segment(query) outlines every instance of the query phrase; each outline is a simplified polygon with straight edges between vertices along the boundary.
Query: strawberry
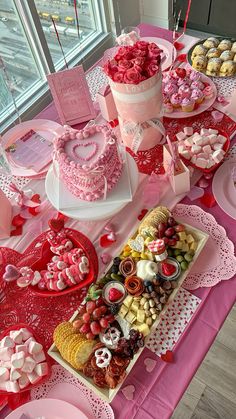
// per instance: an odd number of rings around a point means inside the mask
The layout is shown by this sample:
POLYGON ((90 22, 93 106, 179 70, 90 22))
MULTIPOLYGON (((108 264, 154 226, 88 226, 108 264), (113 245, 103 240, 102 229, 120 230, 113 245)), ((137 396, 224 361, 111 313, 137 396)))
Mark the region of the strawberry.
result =
POLYGON ((115 302, 121 299, 123 296, 124 295, 123 292, 120 291, 115 288, 111 288, 109 291, 109 299, 111 302, 115 302))
POLYGON ((186 76, 186 70, 183 68, 177 68, 176 70, 176 74, 177 74, 179 78, 184 79, 186 76))
POLYGON ((161 265, 162 267, 162 271, 165 276, 172 276, 176 271, 176 267, 172 264, 165 262, 164 261, 161 265))

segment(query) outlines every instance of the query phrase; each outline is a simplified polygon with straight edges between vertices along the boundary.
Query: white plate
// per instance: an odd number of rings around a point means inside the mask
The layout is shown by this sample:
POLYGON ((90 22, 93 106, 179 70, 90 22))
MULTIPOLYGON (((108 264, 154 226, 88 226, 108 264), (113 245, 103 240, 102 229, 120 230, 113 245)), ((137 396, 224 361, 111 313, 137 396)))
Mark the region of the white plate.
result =
MULTIPOLYGON (((19 124, 12 128, 8 131, 2 136, 2 143, 6 149, 8 147, 13 143, 31 129, 37 132, 48 140, 53 141, 54 137, 59 134, 61 134, 66 130, 58 123, 53 121, 41 119, 34 119, 19 124)), ((14 176, 35 177, 39 177, 46 173, 49 167, 49 165, 43 168, 41 172, 36 172, 32 169, 28 169, 13 165, 9 160, 11 171, 14 176)))
POLYGON ((218 204, 223 211, 232 218, 236 220, 236 187, 231 176, 231 172, 234 167, 236 167, 236 161, 231 161, 229 160, 222 164, 218 169, 215 174, 213 178, 212 187, 213 194, 218 204))
MULTIPOLYGON (((96 201, 92 203, 90 208, 81 206, 79 209, 80 202, 84 205, 84 201, 81 201, 78 197, 78 206, 76 209, 64 210, 60 210, 63 214, 69 217, 74 219, 85 220, 96 220, 109 218, 121 210, 128 202, 115 202, 110 204, 96 205, 96 201)), ((58 178, 54 175, 52 165, 47 174, 45 182, 45 188, 48 199, 55 208, 59 211, 58 204, 59 201, 58 196, 59 186, 58 182, 59 182, 58 178)), ((132 194, 134 196, 138 185, 139 175, 138 169, 136 164, 133 158, 127 153, 127 164, 130 175, 132 194)), ((109 194, 109 195, 112 200, 112 194, 119 195, 119 187, 121 188, 120 193, 122 190, 122 177, 123 173, 119 181, 116 186, 109 194)))
POLYGON ((155 37, 142 37, 141 39, 142 41, 151 42, 155 43, 160 48, 163 50, 161 67, 162 67, 162 71, 164 71, 168 69, 171 65, 173 61, 175 61, 177 54, 176 48, 172 45, 172 43, 164 39, 155 37))

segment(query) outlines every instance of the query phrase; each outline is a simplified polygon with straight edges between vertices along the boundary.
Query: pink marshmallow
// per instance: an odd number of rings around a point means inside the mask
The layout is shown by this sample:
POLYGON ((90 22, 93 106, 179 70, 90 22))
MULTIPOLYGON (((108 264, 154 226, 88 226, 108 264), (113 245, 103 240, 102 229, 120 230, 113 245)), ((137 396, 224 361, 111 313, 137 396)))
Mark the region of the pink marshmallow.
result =
POLYGON ((222 160, 224 156, 224 152, 223 154, 222 150, 217 150, 213 152, 212 157, 215 162, 216 163, 220 163, 222 160))
POLYGON ((208 160, 209 156, 208 154, 204 153, 199 153, 197 156, 197 158, 201 158, 207 160, 208 160))
POLYGON ((30 382, 28 377, 27 374, 23 373, 22 374, 20 378, 19 378, 18 382, 20 389, 25 389, 23 388, 27 387, 30 382))
POLYGON ((202 168, 206 168, 207 164, 207 160, 203 158, 197 158, 196 163, 197 166, 202 168))
POLYGON ((4 368, 10 369, 12 365, 10 360, 6 361, 0 361, 0 366, 2 367, 6 367, 4 368))
POLYGON ((0 360, 4 361, 8 361, 12 359, 11 358, 14 352, 12 348, 0 348, 0 360))
POLYGON ((212 152, 211 146, 210 145, 207 145, 203 146, 203 152, 207 154, 211 154, 212 152))
POLYGON ((180 132, 176 134, 176 138, 180 141, 185 139, 186 138, 186 134, 185 133, 181 131, 182 132, 180 132))
POLYGON ((6 391, 16 393, 18 393, 20 389, 19 386, 18 382, 16 381, 7 381, 6 384, 6 391))
POLYGON ((9 337, 11 336, 6 336, 1 340, 0 345, 0 347, 10 348, 14 348, 15 346, 15 342, 13 341, 14 340, 9 337))
POLYGON ((45 361, 44 363, 41 363, 36 365, 34 370, 40 377, 44 376, 48 374, 48 365, 45 361))
POLYGON ((178 147, 178 151, 180 154, 185 150, 185 146, 183 145, 179 145, 178 147))
POLYGON ((13 330, 15 331, 10 331, 10 336, 16 344, 21 344, 23 340, 23 333, 19 330, 13 330))
POLYGON ((19 369, 21 369, 23 367, 25 358, 25 354, 22 350, 21 352, 15 353, 11 356, 11 362, 13 367, 19 369))
POLYGON ((197 164, 196 163, 197 158, 196 155, 193 155, 191 159, 191 161, 193 164, 197 164))
POLYGON ((197 134, 195 136, 194 134, 193 140, 194 144, 200 146, 203 144, 203 137, 201 135, 197 134))
POLYGON ((201 128, 200 133, 200 135, 205 136, 203 135, 208 135, 209 134, 209 130, 204 128, 201 128))
POLYGON ((42 352, 43 346, 41 344, 35 341, 36 342, 31 341, 28 348, 30 354, 36 354, 40 352, 41 350, 42 352))
POLYGON ((6 382, 0 382, 0 390, 5 392, 6 390, 7 392, 6 387, 6 382))
POLYGON ((32 372, 27 374, 29 380, 31 384, 34 384, 38 382, 41 378, 41 377, 37 376, 39 375, 34 372, 34 371, 32 372))
POLYGON ((46 360, 46 359, 44 351, 41 351, 41 352, 37 354, 33 354, 32 356, 33 358, 37 364, 42 362, 46 360))
POLYGON ((212 134, 208 136, 208 138, 209 144, 213 145, 214 144, 217 142, 217 136, 214 134, 212 134))
POLYGON ((21 373, 19 371, 12 367, 10 371, 10 381, 16 381, 21 377, 21 373))
POLYGON ((214 160, 210 157, 207 163, 207 168, 211 168, 214 164, 215 166, 215 164, 214 160))
POLYGON ((225 143, 227 140, 227 138, 222 135, 218 135, 217 140, 219 143, 224 144, 225 144, 225 143))
POLYGON ((191 157, 192 153, 190 151, 186 150, 184 150, 181 154, 183 157, 189 160, 191 159, 191 157))
POLYGON ((194 154, 197 154, 201 152, 202 148, 201 147, 197 145, 193 145, 191 148, 191 152, 194 154))
POLYGON ((189 138, 186 138, 184 142, 186 146, 191 147, 193 145, 193 141, 194 141, 192 137, 187 137, 189 138))
POLYGON ((34 370, 36 363, 36 361, 31 357, 29 356, 25 358, 25 361, 22 367, 21 371, 26 373, 30 373, 34 370))
POLYGON ((210 134, 218 134, 218 130, 213 129, 209 128, 209 130, 208 130, 210 134))
POLYGON ((185 133, 188 137, 189 136, 193 135, 193 128, 191 127, 184 127, 184 135, 185 133))
POLYGON ((26 346, 29 346, 30 342, 34 341, 35 343, 35 339, 32 335, 31 337, 27 339, 24 343, 26 346))
POLYGON ((221 143, 215 143, 215 145, 214 143, 212 147, 213 149, 214 150, 221 150, 223 146, 223 144, 221 143))
POLYGON ((0 367, 0 383, 4 382, 8 380, 9 380, 10 374, 9 375, 9 370, 5 367, 0 367))
POLYGON ((25 353, 26 356, 28 353, 28 348, 26 344, 21 344, 23 345, 16 345, 15 350, 16 353, 18 353, 22 351, 25 353))

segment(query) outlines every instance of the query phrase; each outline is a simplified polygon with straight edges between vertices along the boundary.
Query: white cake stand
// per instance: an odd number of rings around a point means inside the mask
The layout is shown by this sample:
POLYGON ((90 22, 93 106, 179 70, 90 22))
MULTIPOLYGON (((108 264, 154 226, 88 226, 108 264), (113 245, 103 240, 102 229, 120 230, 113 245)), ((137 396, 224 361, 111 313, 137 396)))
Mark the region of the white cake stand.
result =
MULTIPOLYGON (((60 180, 54 175, 53 171, 53 167, 51 166, 47 174, 45 182, 45 188, 48 199, 53 206, 55 208, 62 213, 67 216, 74 219, 85 220, 99 220, 109 218, 114 215, 127 205, 127 202, 113 202, 115 203, 101 205, 101 202, 97 206, 96 201, 91 203, 91 207, 81 207, 79 205, 85 203, 78 198, 78 207, 74 209, 59 210, 58 205, 59 200, 58 198, 59 184, 60 180)), ((133 158, 127 153, 126 159, 127 163, 127 167, 129 171, 130 175, 130 180, 132 192, 133 197, 138 187, 139 174, 137 166, 133 158)), ((113 192, 117 194, 117 190, 115 191, 119 185, 113 189, 115 190, 110 191, 109 194, 111 196, 113 192)))

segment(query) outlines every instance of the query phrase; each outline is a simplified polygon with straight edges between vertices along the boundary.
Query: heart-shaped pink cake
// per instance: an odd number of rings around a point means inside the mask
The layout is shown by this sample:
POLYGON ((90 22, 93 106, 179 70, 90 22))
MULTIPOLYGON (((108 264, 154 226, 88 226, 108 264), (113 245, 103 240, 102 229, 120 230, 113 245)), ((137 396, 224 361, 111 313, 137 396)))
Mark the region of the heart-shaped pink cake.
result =
POLYGON ((107 192, 113 188, 117 182, 121 174, 123 164, 120 157, 116 139, 110 126, 106 125, 94 125, 85 128, 80 131, 69 128, 65 134, 55 140, 54 144, 55 158, 59 164, 60 177, 70 191, 76 196, 83 200, 90 201, 94 201, 99 199, 106 198, 107 192))

